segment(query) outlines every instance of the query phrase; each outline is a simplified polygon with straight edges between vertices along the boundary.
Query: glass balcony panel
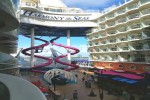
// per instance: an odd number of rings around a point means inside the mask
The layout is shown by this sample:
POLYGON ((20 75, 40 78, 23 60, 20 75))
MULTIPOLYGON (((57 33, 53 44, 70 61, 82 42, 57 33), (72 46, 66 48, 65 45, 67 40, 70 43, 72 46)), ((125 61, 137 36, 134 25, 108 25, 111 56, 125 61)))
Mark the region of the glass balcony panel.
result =
POLYGON ((117 48, 111 48, 111 51, 117 51, 117 48))
POLYGON ((106 44, 106 41, 102 41, 104 42, 101 42, 101 44, 106 44))
POLYGON ((22 5, 30 6, 31 7, 35 7, 36 5, 36 4, 29 2, 22 2, 22 5))
POLYGON ((141 4, 147 3, 150 2, 150 0, 139 0, 141 4))
POLYGON ((26 2, 27 7, 28 6, 31 6, 31 3, 30 2, 26 2))
POLYGON ((134 46, 132 47, 136 50, 141 50, 142 49, 142 45, 136 45, 138 46, 134 46))
POLYGON ((95 43, 95 45, 99 45, 99 43, 95 43))
POLYGON ((109 40, 109 43, 113 43, 116 42, 116 39, 111 39, 113 40, 109 40))
POLYGON ((127 47, 123 47, 123 50, 129 50, 129 48, 127 47))
POLYGON ((135 25, 131 25, 130 28, 133 29, 140 28, 141 26, 141 24, 133 24, 135 25))
POLYGON ((120 41, 127 41, 127 38, 121 38, 120 41))
POLYGON ((127 17, 130 19, 139 18, 140 14, 141 13, 134 13, 136 14, 132 14, 127 17))
POLYGON ((110 35, 116 34, 116 33, 115 29, 114 31, 107 32, 109 36, 110 35))
POLYGON ((150 20, 147 20, 142 23, 146 26, 149 26, 150 24, 150 20))
POLYGON ((109 26, 114 26, 115 24, 115 22, 110 22, 106 25, 109 26))
POLYGON ((104 52, 108 50, 107 49, 103 49, 104 52))
POLYGON ((150 34, 148 33, 143 33, 142 36, 142 38, 150 38, 150 34))
POLYGON ((127 28, 125 27, 120 28, 118 30, 119 32, 123 32, 127 31, 127 28))
POLYGON ((121 23, 126 22, 126 18, 121 18, 116 21, 119 23, 121 23))
POLYGON ((114 17, 114 12, 113 14, 110 14, 106 17, 109 19, 114 17))
POLYGON ((133 9, 138 8, 138 4, 137 3, 135 4, 130 5, 126 8, 129 10, 133 9))
POLYGON ((103 17, 99 19, 100 22, 104 22, 105 20, 105 18, 103 17))
POLYGON ((105 25, 101 25, 101 29, 105 29, 105 25))
POLYGON ((121 10, 117 10, 119 11, 116 13, 121 14, 125 13, 125 9, 119 9, 121 10))
POLYGON ((149 14, 150 14, 150 7, 149 9, 145 9, 140 12, 144 15, 149 14))

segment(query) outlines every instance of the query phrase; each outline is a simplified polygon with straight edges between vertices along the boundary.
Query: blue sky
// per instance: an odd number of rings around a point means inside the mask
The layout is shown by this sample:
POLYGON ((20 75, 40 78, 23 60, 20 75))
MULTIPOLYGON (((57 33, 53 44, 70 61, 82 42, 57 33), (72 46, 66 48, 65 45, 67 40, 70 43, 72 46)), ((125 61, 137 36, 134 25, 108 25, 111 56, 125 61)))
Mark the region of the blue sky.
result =
MULTIPOLYGON (((69 7, 75 7, 80 8, 84 10, 104 10, 104 9, 109 7, 115 4, 116 5, 118 5, 120 1, 121 4, 124 3, 124 0, 61 0, 69 7)), ((81 54, 83 56, 88 56, 89 54, 87 52, 87 42, 85 38, 86 37, 72 37, 71 40, 71 45, 80 49, 80 53, 78 54, 81 54)), ((23 48, 30 47, 30 39, 24 37, 19 35, 19 41, 18 46, 19 48, 23 48)), ((63 44, 67 44, 66 39, 66 37, 61 37, 60 39, 55 42, 57 42, 63 44)), ((61 49, 57 47, 53 47, 56 49, 62 52, 62 53, 66 53, 64 49, 61 48, 61 49)), ((43 39, 50 40, 50 38, 48 37, 42 37, 43 39)), ((36 41, 35 44, 36 45, 40 44, 40 42, 36 41)), ((48 49, 49 49, 49 47, 45 47, 48 49)))

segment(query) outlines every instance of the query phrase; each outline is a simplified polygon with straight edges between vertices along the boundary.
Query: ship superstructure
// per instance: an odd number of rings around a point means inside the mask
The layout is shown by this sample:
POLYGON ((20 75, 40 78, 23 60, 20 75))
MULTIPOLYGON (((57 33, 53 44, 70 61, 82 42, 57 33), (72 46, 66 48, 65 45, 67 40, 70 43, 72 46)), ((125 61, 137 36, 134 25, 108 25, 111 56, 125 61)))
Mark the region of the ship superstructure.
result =
POLYGON ((150 19, 150 0, 131 0, 127 2, 110 10, 102 14, 97 20, 97 23, 100 25, 96 28, 92 28, 87 35, 88 39, 87 41, 89 45, 88 48, 88 52, 89 52, 93 62, 94 66, 101 68, 114 70, 127 71, 133 72, 140 73, 146 72, 150 70, 150 19))

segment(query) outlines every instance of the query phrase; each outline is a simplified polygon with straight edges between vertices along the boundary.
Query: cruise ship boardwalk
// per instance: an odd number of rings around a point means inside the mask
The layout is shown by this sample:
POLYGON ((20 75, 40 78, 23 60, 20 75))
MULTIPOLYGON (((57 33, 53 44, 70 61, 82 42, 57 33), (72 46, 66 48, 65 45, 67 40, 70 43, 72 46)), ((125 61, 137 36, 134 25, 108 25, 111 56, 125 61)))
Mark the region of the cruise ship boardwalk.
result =
MULTIPOLYGON (((60 85, 56 85, 56 91, 61 94, 60 95, 59 97, 54 99, 54 96, 50 95, 47 96, 48 100, 73 100, 73 94, 76 89, 78 93, 78 100, 101 100, 99 94, 99 92, 97 84, 94 83, 96 82, 91 82, 92 84, 91 83, 91 88, 87 88, 82 80, 83 74, 83 73, 79 71, 75 71, 74 73, 78 74, 78 82, 74 84, 60 85), (94 94, 97 96, 92 97, 88 95, 91 93, 91 92, 93 88, 94 94)), ((124 96, 118 96, 120 97, 110 94, 112 95, 108 94, 108 91, 104 90, 104 96, 103 100, 126 100, 122 97, 124 96)), ((27 77, 22 77, 30 81, 35 81, 40 80, 45 87, 49 88, 48 84, 45 83, 42 78, 37 77, 33 76, 29 77, 31 78, 27 77)), ((139 98, 137 95, 135 100, 139 100, 139 98)), ((85 77, 85 80, 87 80, 87 77, 85 77)), ((53 89, 53 88, 54 87, 50 88, 53 89)))

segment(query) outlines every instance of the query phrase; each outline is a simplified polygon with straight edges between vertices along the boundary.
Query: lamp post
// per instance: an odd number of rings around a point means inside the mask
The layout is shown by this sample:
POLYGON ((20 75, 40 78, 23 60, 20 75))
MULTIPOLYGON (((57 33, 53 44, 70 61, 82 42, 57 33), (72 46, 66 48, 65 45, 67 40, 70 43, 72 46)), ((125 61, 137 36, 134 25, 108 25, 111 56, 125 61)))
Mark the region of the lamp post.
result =
MULTIPOLYGON (((56 90, 56 86, 55 79, 53 81, 54 88, 54 92, 56 90)), ((56 75, 56 74, 54 71, 54 79, 56 75)))
POLYGON ((103 78, 102 73, 103 75, 103 70, 101 69, 97 70, 100 71, 100 77, 98 77, 98 87, 100 100, 103 100, 104 96, 103 91, 103 86, 102 81, 103 83, 103 78))

